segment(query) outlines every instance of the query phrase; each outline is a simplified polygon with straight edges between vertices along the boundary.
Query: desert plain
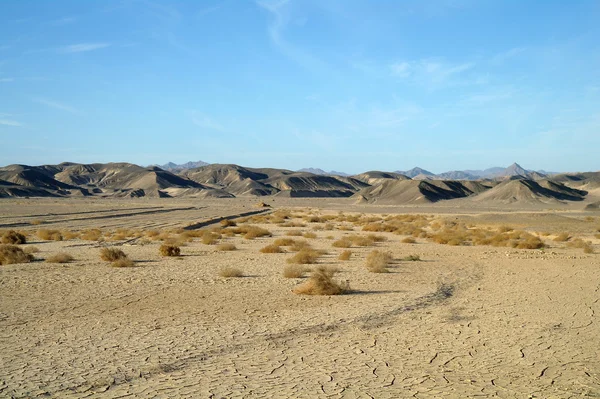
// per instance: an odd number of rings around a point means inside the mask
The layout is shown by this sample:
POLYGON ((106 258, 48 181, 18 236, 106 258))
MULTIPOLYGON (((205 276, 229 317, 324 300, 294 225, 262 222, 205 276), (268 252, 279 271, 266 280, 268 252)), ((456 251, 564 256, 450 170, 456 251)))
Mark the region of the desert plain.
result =
POLYGON ((171 199, 20 198, 0 200, 0 231, 15 230, 27 236, 27 243, 18 246, 33 254, 33 262, 0 265, 0 397, 17 398, 419 398, 563 398, 600 397, 600 213, 576 204, 491 206, 474 202, 405 206, 363 204, 347 198, 270 198, 259 208, 257 198, 171 199), (273 251, 260 252, 278 239, 292 239, 318 254, 301 278, 286 278, 282 273, 298 250, 288 243, 273 251), (326 266, 343 291, 341 295, 305 295, 292 292, 310 279, 312 269, 326 266), (104 247, 120 248, 134 263, 133 267, 114 267, 99 257, 104 247), (375 250, 390 254, 381 274, 366 267, 369 254, 375 250), (180 256, 162 256, 158 248, 166 243, 180 247, 180 256), (58 253, 70 254, 74 260, 64 263, 45 262, 58 253), (242 277, 222 277, 224 268, 238 268, 242 277), (244 236, 250 226, 263 234, 244 236), (344 250, 352 252, 348 260, 338 259, 344 250))

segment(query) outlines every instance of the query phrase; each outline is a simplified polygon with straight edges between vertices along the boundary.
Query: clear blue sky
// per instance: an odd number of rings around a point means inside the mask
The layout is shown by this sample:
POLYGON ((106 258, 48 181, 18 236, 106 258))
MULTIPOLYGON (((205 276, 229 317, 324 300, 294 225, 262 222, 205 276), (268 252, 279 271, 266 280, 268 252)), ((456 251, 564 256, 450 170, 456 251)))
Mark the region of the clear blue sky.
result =
POLYGON ((202 160, 206 162, 289 168, 316 167, 354 173, 369 170, 405 170, 417 165, 437 173, 455 169, 476 169, 508 165, 516 161, 526 168, 556 171, 600 170, 600 1, 441 0, 371 1, 334 0, 244 1, 159 1, 155 0, 89 1, 0 0, 0 165, 19 163, 38 165, 65 161, 88 162, 127 161, 143 165, 202 160))

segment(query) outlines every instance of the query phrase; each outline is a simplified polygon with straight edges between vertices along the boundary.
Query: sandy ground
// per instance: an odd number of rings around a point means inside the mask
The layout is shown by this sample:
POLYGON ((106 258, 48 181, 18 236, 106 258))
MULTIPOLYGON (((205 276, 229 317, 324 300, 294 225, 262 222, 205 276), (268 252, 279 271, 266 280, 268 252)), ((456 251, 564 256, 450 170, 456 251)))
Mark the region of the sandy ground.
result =
MULTIPOLYGON (((592 236, 600 221, 600 215, 569 208, 490 210, 435 208, 359 208, 343 200, 273 202, 274 208, 311 206, 323 213, 345 210, 378 213, 418 212, 462 219, 480 225, 510 224, 534 231, 568 231, 594 242, 594 255, 550 241, 546 250, 522 250, 484 246, 452 247, 418 239, 416 244, 401 243, 402 236, 382 232, 389 240, 375 246, 391 252, 397 260, 414 253, 422 258, 421 262, 395 261, 387 274, 368 273, 364 258, 374 247, 352 248, 352 259, 346 262, 336 259, 342 249, 331 247, 331 238, 361 231, 315 231, 318 237, 310 240, 314 247, 329 251, 318 263, 339 267, 338 280, 349 280, 351 291, 347 296, 300 296, 290 291, 304 279, 285 279, 281 272, 291 254, 262 254, 258 250, 290 229, 265 224, 274 237, 249 240, 238 237, 219 240, 236 244, 237 251, 221 252, 196 240, 183 248, 181 258, 162 258, 158 252, 159 242, 120 246, 139 267, 114 269, 98 258, 102 243, 76 240, 57 242, 32 239, 38 260, 64 250, 77 259, 69 264, 34 263, 0 266, 0 397, 113 398, 214 398, 249 397, 306 398, 324 397, 363 398, 454 398, 477 397, 532 398, 600 397, 600 302, 600 241, 592 236), (225 279, 217 274, 222 265, 241 268, 247 277, 225 279), (438 290, 442 282, 452 289, 449 297, 438 290)), ((213 217, 255 210, 256 199, 209 201, 109 201, 49 200, 8 200, 0 203, 0 228, 21 224, 18 229, 35 230, 31 220, 45 220, 44 228, 111 228, 124 227, 159 228, 183 226, 213 217)), ((299 230, 311 231, 312 224, 299 230)))

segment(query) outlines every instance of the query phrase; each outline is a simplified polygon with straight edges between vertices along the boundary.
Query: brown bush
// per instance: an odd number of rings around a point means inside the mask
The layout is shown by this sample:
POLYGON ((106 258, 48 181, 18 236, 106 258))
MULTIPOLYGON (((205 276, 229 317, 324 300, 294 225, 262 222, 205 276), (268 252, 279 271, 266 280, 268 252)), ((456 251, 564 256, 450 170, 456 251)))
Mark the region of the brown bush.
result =
POLYGON ((333 280, 336 271, 332 269, 322 266, 318 266, 311 274, 308 280, 294 289, 292 293, 306 295, 336 295, 343 294, 345 290, 341 285, 333 280))
POLYGON ((26 236, 20 233, 13 230, 11 230, 6 232, 1 236, 0 241, 3 244, 25 244, 27 241, 26 236))
POLYGON ((353 253, 349 250, 345 250, 339 255, 338 259, 344 261, 348 261, 350 258, 352 254, 353 253))
POLYGON ((260 249, 260 252, 263 253, 281 253, 283 252, 279 245, 271 244, 260 249))
POLYGON ((289 238, 279 238, 275 240, 273 244, 279 246, 291 246, 295 244, 297 242, 293 239, 289 238))
POLYGON ((21 263, 29 263, 34 259, 33 255, 26 253, 19 247, 15 245, 6 244, 2 244, 0 247, 0 265, 16 264, 21 263))
POLYGON ((415 244, 416 242, 417 241, 413 238, 411 237, 407 237, 400 241, 403 243, 406 243, 415 244))
POLYGON ((102 260, 112 262, 116 261, 120 259, 124 259, 128 257, 127 256, 122 250, 115 248, 111 248, 105 247, 100 250, 100 256, 102 260))
POLYGON ((235 221, 227 219, 224 219, 220 221, 220 225, 223 227, 228 227, 235 226, 237 225, 235 221))
POLYGON ((353 235, 348 237, 352 242, 353 245, 364 247, 373 245, 374 241, 371 237, 366 236, 354 235, 353 235))
POLYGON ((99 241, 102 237, 102 231, 98 229, 89 229, 82 231, 80 234, 80 239, 90 241, 99 241))
POLYGON ((34 246, 29 246, 24 248, 23 247, 23 251, 28 254, 31 254, 40 252, 39 248, 38 248, 34 246))
POLYGON ((133 267, 135 266, 135 262, 127 258, 123 258, 113 261, 111 264, 112 267, 117 267, 121 268, 128 267, 133 267))
POLYGON ((42 230, 38 230, 36 234, 37 234, 38 238, 42 239, 43 240, 62 241, 63 237, 59 230, 40 229, 42 230))
POLYGON ((285 235, 290 236, 302 236, 303 234, 303 232, 299 230, 291 230, 285 233, 287 234, 285 235))
POLYGON ((233 251, 237 249, 237 247, 232 243, 225 243, 218 245, 217 248, 218 251, 233 251))
POLYGON ((299 251, 292 257, 286 260, 288 263, 295 264, 312 264, 316 263, 320 255, 319 252, 309 248, 304 248, 299 251))
POLYGON ((204 231, 201 240, 202 243, 206 245, 212 245, 216 244, 218 237, 216 234, 209 231, 204 231))
POLYGON ((368 254, 366 261, 366 266, 369 271, 375 273, 387 273, 388 271, 387 267, 392 260, 392 255, 388 252, 383 252, 378 250, 374 250, 368 254))
POLYGON ((67 263, 73 261, 74 259, 70 254, 64 253, 58 253, 54 255, 49 257, 44 260, 48 263, 67 263))
POLYGON ((351 239, 347 237, 343 237, 343 238, 337 240, 332 243, 333 248, 334 247, 341 248, 351 248, 353 243, 351 239))
POLYGON ((78 232, 74 232, 67 230, 63 230, 61 233, 65 241, 66 240, 71 240, 79 238, 80 234, 78 232))
POLYGON ((310 268, 303 266, 295 264, 285 265, 283 272, 283 277, 288 278, 299 278, 303 277, 305 273, 311 270, 310 268))
POLYGON ((406 261, 421 261, 421 259, 419 255, 410 255, 401 259, 401 260, 406 261))
POLYGON ((297 252, 304 249, 310 249, 311 247, 310 243, 304 240, 297 240, 296 242, 295 240, 291 246, 289 246, 290 251, 297 252))
POLYGON ((304 238, 311 239, 317 238, 317 234, 316 234, 312 232, 305 232, 303 235, 304 238))
POLYGON ((237 277, 243 277, 244 273, 239 269, 232 267, 224 267, 219 270, 219 276, 226 278, 237 277))
POLYGON ((570 235, 569 234, 565 232, 562 232, 556 236, 553 240, 553 241, 558 242, 565 242, 569 240, 570 239, 570 235))
POLYGON ((166 256, 171 257, 176 256, 180 256, 181 251, 180 247, 174 245, 170 245, 164 244, 160 246, 159 251, 162 256, 166 256))
POLYGON ((269 236, 267 237, 273 236, 271 232, 263 228, 255 226, 248 226, 245 233, 243 237, 244 239, 248 239, 250 240, 255 238, 269 236))

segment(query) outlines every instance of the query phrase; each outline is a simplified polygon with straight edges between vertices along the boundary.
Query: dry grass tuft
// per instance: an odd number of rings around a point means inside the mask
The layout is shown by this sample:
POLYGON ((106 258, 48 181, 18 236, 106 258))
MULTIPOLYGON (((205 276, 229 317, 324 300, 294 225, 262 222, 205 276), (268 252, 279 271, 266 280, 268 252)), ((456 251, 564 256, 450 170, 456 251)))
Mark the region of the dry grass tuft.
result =
POLYGON ((584 253, 588 253, 589 254, 594 253, 593 248, 590 241, 585 241, 579 238, 577 238, 572 241, 567 243, 567 247, 572 248, 579 248, 583 249, 584 253))
POLYGON ((123 258, 116 260, 110 264, 113 267, 117 267, 122 268, 129 267, 133 267, 135 266, 135 262, 127 258, 123 258))
POLYGON ((565 232, 563 232, 559 234, 553 239, 553 241, 558 242, 565 242, 569 240, 571 238, 569 234, 565 232))
POLYGON ((44 260, 48 263, 67 263, 72 261, 75 259, 70 254, 64 253, 61 252, 49 257, 44 260))
POLYGON ((237 249, 237 247, 232 243, 225 243, 218 245, 217 248, 218 251, 233 251, 237 249))
POLYGON ((237 277, 243 277, 244 273, 239 269, 232 267, 227 266, 222 268, 219 271, 219 276, 226 278, 237 277))
POLYGON ((303 235, 303 237, 309 239, 313 239, 317 238, 317 234, 316 234, 313 232, 305 232, 303 235))
POLYGON ((162 256, 174 257, 175 256, 180 256, 181 251, 180 247, 174 245, 170 245, 164 244, 160 246, 159 251, 162 256))
POLYGON ((285 235, 290 236, 302 236, 303 234, 303 232, 299 230, 291 230, 285 233, 287 234, 285 235))
POLYGON ((229 227, 236 226, 237 224, 235 221, 227 219, 224 219, 220 221, 220 225, 223 227, 229 227))
POLYGON ((243 236, 244 239, 248 239, 251 240, 255 238, 262 237, 268 237, 272 236, 272 233, 268 230, 260 227, 254 226, 247 226, 245 234, 243 236))
POLYGON ((111 248, 105 247, 107 248, 102 248, 100 251, 100 256, 102 260, 112 262, 122 259, 126 259, 127 255, 121 250, 116 248, 111 248))
POLYGON ((65 241, 66 240, 71 240, 79 238, 80 234, 78 232, 74 232, 67 230, 62 230, 61 233, 65 241))
POLYGON ((293 239, 289 238, 279 238, 274 241, 274 245, 281 246, 291 246, 295 244, 297 242, 293 239))
POLYGON ((310 249, 311 247, 310 243, 304 240, 297 240, 299 241, 294 241, 292 245, 290 246, 289 247, 290 251, 295 252, 302 251, 300 250, 306 249, 310 249))
POLYGON ((16 264, 23 263, 29 263, 34 259, 33 255, 26 253, 19 247, 15 245, 6 244, 2 244, 0 247, 0 265, 16 264))
POLYGON ((34 246, 29 246, 24 248, 23 247, 23 251, 28 254, 31 254, 40 252, 39 248, 38 248, 34 246))
POLYGON ((421 261, 421 259, 419 255, 410 255, 401 259, 401 260, 406 261, 421 261))
POLYGON ((21 244, 25 244, 27 241, 26 236, 20 233, 13 230, 11 230, 6 232, 1 236, 0 241, 3 244, 14 244, 16 245, 21 244))
POLYGON ((270 244, 260 249, 260 252, 263 253, 281 253, 283 252, 280 246, 274 244, 270 244))
POLYGON ((309 272, 311 269, 307 267, 295 264, 289 264, 291 265, 286 265, 283 271, 283 277, 288 278, 299 278, 303 277, 305 273, 309 272))
POLYGON ((204 231, 202 235, 201 242, 206 245, 212 245, 216 244, 219 237, 220 236, 216 234, 209 231, 204 231))
POLYGON ((352 254, 353 253, 349 250, 345 250, 339 255, 338 259, 344 261, 348 261, 350 258, 352 254))
POLYGON ((50 241, 62 241, 63 237, 60 231, 57 230, 41 229, 36 232, 39 239, 50 241))
POLYGON ((378 250, 374 250, 367 256, 366 263, 367 270, 373 273, 386 273, 390 271, 386 268, 393 259, 389 252, 383 252, 378 250))
POLYGON ((87 229, 89 230, 85 230, 80 233, 80 237, 82 240, 93 241, 99 241, 102 237, 102 231, 98 229, 87 229))
POLYGON ((403 243, 415 244, 416 242, 417 241, 413 238, 411 237, 407 237, 400 241, 403 243))
POLYGON ((320 255, 318 251, 308 248, 304 248, 299 251, 293 256, 287 260, 288 263, 293 264, 312 264, 316 263, 320 255))
POLYGON ((334 247, 341 248, 348 248, 352 247, 352 243, 353 243, 351 239, 347 237, 343 237, 343 238, 337 240, 332 243, 333 248, 334 247))
POLYGON ((344 288, 338 283, 333 280, 336 270, 322 266, 318 266, 311 274, 310 278, 304 283, 296 287, 292 292, 296 294, 309 295, 338 295, 344 293, 344 288))

